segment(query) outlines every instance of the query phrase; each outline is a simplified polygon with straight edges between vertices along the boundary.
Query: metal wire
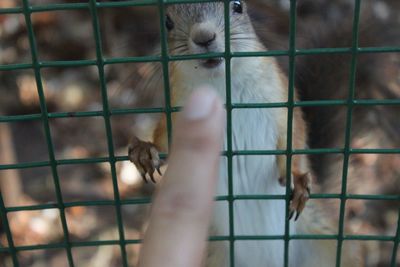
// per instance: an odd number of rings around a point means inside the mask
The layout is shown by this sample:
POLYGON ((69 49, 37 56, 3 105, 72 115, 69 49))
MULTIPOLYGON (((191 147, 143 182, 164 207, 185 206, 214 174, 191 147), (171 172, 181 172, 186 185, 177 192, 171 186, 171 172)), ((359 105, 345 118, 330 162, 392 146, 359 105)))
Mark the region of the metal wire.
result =
POLYGON ((39 205, 11 207, 6 207, 0 194, 0 204, 1 220, 9 246, 0 248, 0 252, 10 253, 14 267, 19 267, 18 252, 48 249, 65 249, 69 266, 75 266, 71 248, 78 247, 112 245, 120 246, 123 267, 128 267, 126 245, 140 243, 141 239, 125 239, 121 209, 123 205, 134 205, 151 203, 150 198, 138 198, 121 200, 118 188, 115 162, 128 160, 128 156, 115 156, 110 121, 110 117, 126 114, 149 113, 165 113, 167 118, 168 140, 171 141, 172 129, 171 113, 180 111, 180 107, 171 106, 169 82, 169 62, 173 61, 225 57, 226 79, 227 141, 227 150, 221 153, 227 157, 228 179, 228 195, 216 196, 216 201, 228 201, 229 217, 229 236, 210 236, 210 241, 229 241, 230 263, 234 267, 235 240, 284 240, 284 267, 289 266, 289 245, 291 240, 308 239, 316 239, 337 240, 336 267, 340 267, 343 242, 349 240, 393 242, 393 249, 390 267, 397 266, 396 258, 400 240, 400 208, 398 214, 397 232, 394 236, 344 235, 344 216, 347 199, 400 201, 400 195, 354 195, 346 192, 349 161, 350 155, 363 153, 386 154, 400 154, 400 149, 355 149, 350 146, 352 114, 355 107, 360 106, 389 105, 400 105, 400 99, 376 100, 355 99, 355 83, 357 59, 359 54, 370 53, 400 53, 400 47, 358 47, 358 29, 361 1, 355 0, 353 23, 353 39, 351 48, 330 48, 296 49, 296 0, 290 0, 290 25, 289 50, 283 50, 256 52, 230 52, 230 21, 229 17, 230 1, 224 0, 225 16, 225 52, 194 55, 169 56, 164 25, 165 21, 165 5, 175 3, 212 2, 214 0, 200 0, 196 1, 186 0, 144 0, 109 2, 98 2, 90 0, 86 3, 74 3, 39 5, 30 5, 28 0, 22 0, 22 7, 10 8, 0 8, 0 14, 23 14, 26 23, 32 57, 30 62, 15 64, 0 65, 0 71, 30 69, 34 71, 41 109, 41 113, 9 116, 0 116, 0 123, 8 123, 30 121, 41 121, 44 129, 49 157, 48 161, 18 163, 0 165, 0 170, 34 168, 47 166, 51 168, 56 195, 56 202, 39 205), (234 226, 234 201, 241 200, 280 199, 289 204, 291 163, 293 154, 327 154, 330 153, 344 155, 342 178, 342 189, 340 194, 311 194, 312 199, 340 199, 340 210, 338 235, 291 235, 288 221, 285 225, 284 235, 266 236, 251 236, 235 235, 234 226), (101 36, 97 9, 130 7, 132 6, 157 6, 159 10, 162 41, 161 46, 161 56, 105 58, 102 51, 101 36), (35 37, 31 20, 31 13, 62 10, 90 10, 96 47, 96 60, 41 61, 38 56, 35 37), (287 102, 254 104, 246 103, 231 103, 231 58, 236 57, 260 57, 289 56, 289 93, 287 102), (104 66, 131 62, 161 62, 162 66, 165 92, 165 107, 154 108, 110 109, 108 102, 107 89, 104 72, 104 66), (99 74, 102 99, 102 110, 85 112, 63 112, 49 113, 47 110, 40 69, 58 67, 79 67, 81 66, 96 66, 99 74), (295 58, 300 55, 305 56, 318 54, 350 54, 352 58, 350 71, 349 94, 346 100, 294 101, 295 58), (278 108, 288 109, 287 134, 287 150, 232 150, 232 110, 252 108, 278 108), (311 107, 313 106, 343 106, 347 108, 345 143, 344 148, 308 149, 296 150, 292 148, 292 131, 293 111, 294 107, 311 107), (70 117, 100 117, 104 119, 108 150, 108 157, 57 160, 55 157, 53 142, 49 126, 49 119, 67 118, 70 117), (240 155, 285 155, 287 159, 287 191, 285 195, 234 195, 233 185, 232 158, 240 155), (62 197, 57 167, 61 165, 108 162, 111 166, 114 200, 94 201, 65 202, 62 197), (47 209, 59 209, 64 239, 60 243, 23 246, 15 246, 7 215, 12 212, 16 212, 47 209), (68 227, 65 216, 65 209, 79 206, 115 206, 119 240, 111 240, 75 242, 70 241, 68 227))
POLYGON ((351 61, 350 77, 347 110, 346 127, 345 134, 344 157, 343 169, 342 176, 342 185, 340 201, 339 222, 337 249, 336 262, 336 267, 340 267, 341 263, 341 259, 344 236, 344 219, 345 211, 347 184, 348 170, 350 154, 349 152, 350 148, 351 132, 352 123, 353 105, 353 101, 355 97, 355 84, 356 76, 357 56, 358 38, 359 34, 358 31, 360 11, 360 0, 356 0, 355 5, 353 17, 353 34, 352 38, 351 61))

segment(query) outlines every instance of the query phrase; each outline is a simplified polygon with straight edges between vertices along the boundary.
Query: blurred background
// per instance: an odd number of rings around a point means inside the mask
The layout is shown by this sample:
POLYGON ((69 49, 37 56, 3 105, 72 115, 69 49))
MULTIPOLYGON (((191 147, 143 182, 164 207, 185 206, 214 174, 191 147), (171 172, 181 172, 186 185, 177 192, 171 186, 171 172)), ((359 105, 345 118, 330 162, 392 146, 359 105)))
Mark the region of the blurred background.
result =
MULTIPOLYGON (((393 196, 393 200, 347 200, 346 205, 345 233, 392 236, 396 234, 400 203, 400 154, 351 154, 348 175, 348 194, 378 194, 393 196)), ((31 17, 40 61, 95 60, 96 53, 91 14, 88 9, 34 12, 31 17)), ((157 7, 98 8, 103 51, 105 58, 142 56, 151 54, 159 39, 159 19, 157 7)), ((296 38, 298 48, 351 47, 354 0, 298 0, 298 24, 296 38)), ((76 67, 45 67, 40 70, 48 111, 52 113, 90 111, 101 111, 103 107, 98 70, 96 66, 76 67)), ((302 56, 296 57, 296 84, 301 100, 346 99, 348 95, 351 55, 341 54, 302 56)), ((65 118, 50 118, 50 131, 57 160, 108 157, 107 137, 104 120, 101 116, 89 117, 73 117, 65 118)), ((392 105, 358 106, 354 108, 351 141, 351 148, 400 148, 400 106, 392 105)), ((362 53, 358 57, 355 94, 357 99, 400 99, 400 53, 362 53)), ((0 188, 6 207, 26 206, 58 202, 51 167, 35 167, 0 171, 0 188)), ((110 163, 83 163, 57 166, 63 202, 114 200, 114 194, 110 163)), ((49 157, 43 124, 40 119, 0 123, 0 165, 48 161, 49 157)), ((400 0, 364 0, 362 4, 359 47, 400 47, 400 0)), ((151 69, 154 65, 149 63, 106 64, 105 75, 110 109, 143 107, 152 105, 151 97, 142 95, 138 89, 144 81, 153 79, 151 69)), ((72 206, 64 209, 71 242, 119 239, 115 207, 111 205, 72 206)), ((16 246, 61 243, 64 237, 58 209, 9 212, 7 216, 16 246)), ((35 114, 42 113, 33 69, 17 69, 10 71, 0 71, 0 116, 35 114)), ((260 38, 270 50, 288 49, 289 23, 289 0, 248 0, 249 11, 260 38)), ((312 107, 304 109, 309 129, 310 148, 343 148, 347 110, 345 106, 326 107, 312 107)), ((31 54, 26 24, 23 14, 0 15, 0 65, 31 63, 31 54)), ((339 193, 343 162, 343 154, 324 154, 310 157, 320 186, 316 193, 339 193)), ((130 136, 137 134, 151 122, 151 116, 111 115, 112 138, 116 156, 126 156, 130 136)), ((121 251, 118 245, 72 247, 72 253, 76 266, 101 267, 121 266, 121 251)), ((126 200, 151 195, 154 189, 152 185, 144 184, 133 165, 126 161, 117 161, 116 168, 120 198, 126 200)), ((65 249, 37 249, 17 253, 20 266, 68 266, 65 249)), ((126 239, 141 239, 149 204, 131 205, 126 204, 121 207, 123 227, 126 239)), ((389 266, 393 251, 393 241, 358 241, 363 243, 363 254, 367 266, 389 266)), ((136 265, 140 245, 131 244, 126 247, 130 266, 136 265)), ((32 6, 59 3, 83 3, 88 1, 70 0, 28 0, 32 6)), ((339 200, 324 200, 333 217, 339 219, 339 200)), ((22 0, 0 0, 0 8, 22 7, 22 0)), ((10 254, 0 252, 0 266, 13 266, 10 254)), ((0 246, 8 247, 7 236, 0 224, 0 246)), ((281 66, 287 73, 288 57, 278 57, 281 66)), ((396 260, 400 267, 400 251, 396 260)))

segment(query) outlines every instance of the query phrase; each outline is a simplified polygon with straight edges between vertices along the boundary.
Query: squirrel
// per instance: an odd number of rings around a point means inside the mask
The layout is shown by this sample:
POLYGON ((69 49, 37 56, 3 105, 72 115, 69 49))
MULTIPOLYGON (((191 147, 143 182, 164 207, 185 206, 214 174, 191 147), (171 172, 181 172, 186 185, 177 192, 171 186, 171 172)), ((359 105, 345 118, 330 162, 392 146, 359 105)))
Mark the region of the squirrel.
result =
MULTIPOLYGON (((285 217, 286 209, 285 200, 235 200, 233 205, 234 209, 234 235, 284 235, 286 220, 294 216, 296 221, 290 220, 290 234, 337 234, 337 227, 325 216, 318 200, 308 201, 311 187, 312 172, 306 155, 294 155, 292 161, 292 196, 289 206, 289 218, 285 217)), ((225 52, 224 2, 212 3, 183 4, 167 5, 166 10, 165 26, 167 31, 169 55, 174 55, 225 52)), ((269 103, 286 102, 288 98, 288 79, 281 70, 274 57, 234 57, 231 61, 231 103, 269 103)), ((288 112, 287 108, 258 108, 232 109, 232 150, 286 150, 288 112)), ((267 156, 236 156, 232 158, 232 178, 234 194, 257 195, 261 194, 282 195, 286 194, 286 155, 269 155, 267 156)), ((218 58, 177 61, 170 63, 171 106, 181 106, 192 91, 204 84, 208 84, 215 89, 222 99, 226 98, 225 58, 218 58)), ((158 122, 153 134, 153 142, 145 142, 134 136, 128 150, 129 158, 136 166, 146 182, 148 176, 155 183, 154 174, 156 170, 160 173, 161 162, 158 151, 168 151, 166 118, 162 117, 158 122)), ((265 241, 235 241, 235 266, 262 266, 279 267, 284 265, 284 241, 265 241)), ((290 241, 289 254, 289 266, 306 267, 334 266, 336 262, 336 240, 299 240, 290 241)), ((244 1, 237 0, 230 2, 230 44, 232 52, 255 51, 268 51, 258 39, 247 11, 248 7, 244 1)), ((208 254, 205 265, 209 267, 229 266, 229 251, 226 242, 210 242, 208 254)), ((307 128, 300 108, 294 108, 293 113, 293 149, 303 149, 307 148, 307 128)), ((217 204, 215 208, 215 213, 211 228, 211 235, 229 235, 229 216, 227 206, 217 204)), ((356 247, 344 241, 341 259, 341 267, 354 267, 363 266, 356 247)), ((226 195, 228 186, 226 161, 221 160, 220 175, 217 191, 218 195, 226 195)), ((162 75, 161 68, 154 68, 158 76, 162 75)), ((174 115, 172 115, 172 126, 174 123, 174 115)))

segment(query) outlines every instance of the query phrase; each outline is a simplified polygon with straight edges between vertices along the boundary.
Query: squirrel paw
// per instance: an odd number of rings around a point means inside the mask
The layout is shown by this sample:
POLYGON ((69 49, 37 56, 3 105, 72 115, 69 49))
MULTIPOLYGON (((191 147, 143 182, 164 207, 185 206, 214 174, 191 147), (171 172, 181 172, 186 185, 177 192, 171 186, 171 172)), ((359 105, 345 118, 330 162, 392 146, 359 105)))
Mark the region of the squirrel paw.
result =
POLYGON ((295 221, 296 221, 305 207, 306 202, 309 200, 311 184, 311 174, 309 173, 304 173, 302 174, 293 174, 292 177, 293 187, 290 204, 289 207, 289 215, 288 220, 292 219, 293 216, 296 212, 295 221))
POLYGON ((134 163, 141 175, 144 181, 148 183, 146 175, 147 173, 150 178, 152 182, 157 183, 153 175, 156 169, 161 176, 162 174, 160 168, 161 162, 159 156, 158 149, 151 143, 142 141, 137 139, 129 145, 128 150, 128 156, 130 161, 134 163))

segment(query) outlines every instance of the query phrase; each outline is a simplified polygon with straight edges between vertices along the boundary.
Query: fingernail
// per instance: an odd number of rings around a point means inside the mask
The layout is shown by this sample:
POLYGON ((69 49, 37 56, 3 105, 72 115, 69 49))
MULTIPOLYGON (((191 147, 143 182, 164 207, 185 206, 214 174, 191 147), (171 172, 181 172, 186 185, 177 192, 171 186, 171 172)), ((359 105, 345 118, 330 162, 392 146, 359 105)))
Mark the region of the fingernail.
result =
POLYGON ((183 110, 185 118, 192 120, 196 120, 203 119, 209 116, 211 113, 215 104, 215 101, 217 97, 216 93, 208 87, 203 87, 196 90, 190 97, 183 110))

